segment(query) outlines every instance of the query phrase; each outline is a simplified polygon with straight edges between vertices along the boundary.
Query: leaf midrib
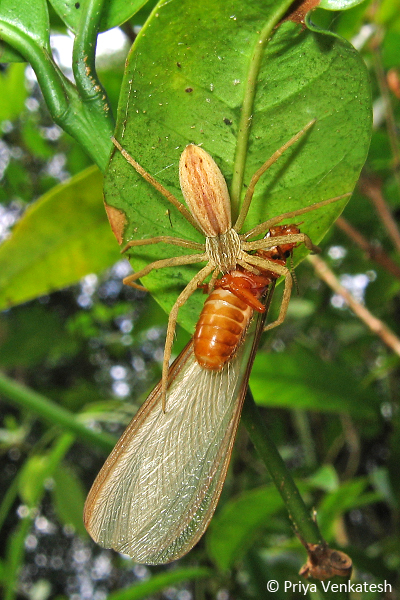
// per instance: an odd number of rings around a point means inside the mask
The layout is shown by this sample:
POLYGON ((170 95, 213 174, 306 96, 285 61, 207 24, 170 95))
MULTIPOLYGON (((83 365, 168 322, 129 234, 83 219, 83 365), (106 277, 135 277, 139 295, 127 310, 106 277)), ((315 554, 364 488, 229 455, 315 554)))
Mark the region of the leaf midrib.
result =
POLYGON ((292 0, 284 0, 271 16, 264 26, 260 34, 257 38, 250 58, 249 67, 238 130, 232 182, 230 193, 232 214, 235 220, 238 216, 246 161, 248 140, 251 128, 251 116, 253 111, 256 88, 257 77, 260 70, 261 60, 264 53, 267 41, 276 25, 277 25, 292 3, 292 0))

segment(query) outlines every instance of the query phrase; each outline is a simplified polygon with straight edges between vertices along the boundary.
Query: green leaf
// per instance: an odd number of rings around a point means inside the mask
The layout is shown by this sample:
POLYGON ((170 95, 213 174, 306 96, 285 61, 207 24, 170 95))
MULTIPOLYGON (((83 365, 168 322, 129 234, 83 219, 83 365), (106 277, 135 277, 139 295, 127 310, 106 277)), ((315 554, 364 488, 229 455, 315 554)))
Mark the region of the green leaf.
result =
POLYGON ((28 506, 35 506, 40 499, 43 493, 43 487, 45 479, 51 474, 51 468, 50 457, 47 455, 35 455, 28 459, 25 463, 19 478, 19 492, 22 499, 28 506))
POLYGON ((25 58, 15 50, 7 44, 0 41, 0 60, 2 63, 21 62, 26 62, 25 58))
POLYGON ((25 147, 30 154, 41 159, 48 160, 52 157, 53 151, 51 145, 48 140, 44 139, 40 129, 39 129, 37 120, 34 116, 30 115, 30 117, 23 122, 21 131, 25 147))
MULTIPOLYGON (((239 199, 245 192, 236 173, 244 172, 244 186, 248 184, 251 176, 270 156, 313 118, 318 120, 307 135, 281 157, 259 181, 244 231, 270 217, 352 191, 368 149, 371 121, 371 108, 368 76, 363 62, 350 43, 328 33, 312 32, 287 21, 274 29, 289 2, 258 0, 250 3, 237 0, 221 3, 206 0, 200 4, 182 0, 178 17, 173 3, 161 3, 140 33, 129 56, 120 101, 116 137, 130 154, 171 192, 181 199, 178 178, 178 158, 187 143, 202 144, 218 163, 231 189, 233 212, 237 216, 239 199)), ((202 236, 189 225, 169 202, 139 176, 119 152, 114 152, 105 181, 106 202, 125 216, 124 241, 168 234, 203 242, 202 236)), ((142 281, 168 313, 179 292, 200 268, 196 265, 153 272, 142 281)), ((302 229, 317 243, 340 212, 345 200, 302 216, 302 229)), ((136 270, 157 259, 184 254, 181 248, 159 244, 134 249, 132 263, 136 270)), ((199 292, 180 311, 180 323, 191 332, 204 299, 199 292)), ((306 254, 303 249, 295 250, 297 260, 306 254)))
POLYGON ((228 502, 218 514, 213 519, 207 532, 206 541, 209 554, 220 570, 225 570, 229 568, 246 553, 253 543, 256 533, 262 525, 267 523, 273 514, 282 509, 282 499, 276 488, 271 486, 265 486, 244 493, 232 501, 228 502))
MULTIPOLYGON (((104 31, 120 25, 130 19, 140 8, 146 4, 147 0, 131 0, 128 2, 125 0, 113 0, 104 3, 103 15, 101 22, 100 30, 104 31)), ((82 13, 85 9, 85 4, 84 0, 49 0, 55 10, 66 25, 71 31, 76 32, 82 13)))
POLYGON ((97 167, 90 167, 67 182, 56 187, 39 199, 25 214, 14 229, 12 237, 3 244, 0 249, 0 308, 5 308, 37 297, 75 283, 86 274, 103 270, 118 260, 118 248, 111 234, 102 202, 102 177, 97 167))
POLYGON ((48 306, 35 304, 23 307, 19 310, 9 311, 0 315, 0 363, 3 369, 17 368, 32 368, 40 365, 43 367, 46 363, 54 365, 60 361, 64 362, 67 356, 77 350, 77 341, 65 331, 65 321, 57 311, 49 311, 48 306))
POLYGON ((362 417, 372 419, 376 418, 378 399, 373 393, 357 384, 353 374, 344 364, 339 365, 322 361, 319 357, 304 348, 294 346, 291 350, 287 349, 284 353, 269 353, 259 352, 256 357, 250 379, 250 386, 257 404, 264 406, 270 406, 291 409, 315 410, 321 412, 346 412, 358 418, 362 417))
POLYGON ((17 118, 24 107, 24 105, 27 94, 25 83, 25 70, 26 66, 23 64, 11 64, 5 71, 0 73, 0 86, 2 97, 0 105, 0 122, 4 120, 13 120, 17 118))
POLYGON ((392 486, 388 470, 386 467, 380 467, 372 470, 369 476, 370 480, 374 487, 381 495, 389 505, 397 509, 398 505, 398 500, 392 486))
POLYGON ((211 576, 211 571, 207 569, 199 567, 193 567, 191 568, 183 568, 160 574, 155 575, 147 581, 137 584, 125 589, 109 594, 108 600, 145 600, 151 596, 160 592, 165 588, 173 586, 182 582, 197 579, 201 579, 211 576))
POLYGON ((22 468, 18 480, 19 492, 23 501, 31 507, 35 506, 40 500, 44 492, 44 486, 46 479, 53 475, 74 439, 72 435, 68 433, 60 436, 56 441, 50 451, 45 454, 39 455, 34 455, 27 459, 22 468))
POLYGON ((373 503, 383 499, 379 493, 364 492, 368 484, 368 478, 360 477, 349 481, 345 482, 336 490, 324 497, 317 510, 317 518, 319 527, 324 538, 329 542, 333 539, 336 521, 340 517, 345 513, 353 509, 373 503))
POLYGON ((400 4, 399 0, 382 0, 377 7, 376 22, 379 25, 383 25, 390 32, 399 32, 400 28, 400 16, 399 14, 400 4))
POLYGON ((86 494, 79 479, 72 471, 64 467, 55 470, 53 477, 55 483, 55 487, 53 491, 54 505, 60 522, 67 525, 72 525, 80 535, 86 537, 87 535, 82 518, 85 499, 86 494))
MULTIPOLYGON (((49 18, 46 0, 1 0, 0 7, 0 40, 1 38, 1 24, 5 23, 20 31, 21 36, 26 39, 35 42, 38 47, 42 48, 51 56, 49 33, 49 18)), ((0 62, 4 62, 18 60, 24 60, 11 48, 6 44, 0 42, 0 62)))
POLYGON ((339 479, 336 471, 332 465, 327 464, 318 469, 313 475, 307 478, 307 483, 311 484, 311 486, 316 487, 323 490, 331 492, 338 489, 339 485, 339 479))

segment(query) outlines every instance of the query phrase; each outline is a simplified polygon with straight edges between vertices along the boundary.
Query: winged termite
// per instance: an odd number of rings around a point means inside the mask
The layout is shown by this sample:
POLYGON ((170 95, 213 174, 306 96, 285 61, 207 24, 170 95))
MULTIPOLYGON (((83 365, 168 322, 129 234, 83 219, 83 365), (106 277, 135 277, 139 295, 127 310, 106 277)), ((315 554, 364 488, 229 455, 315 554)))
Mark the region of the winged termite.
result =
POLYGON ((292 286, 291 274, 284 263, 295 246, 302 242, 310 251, 318 251, 308 236, 300 231, 296 225, 277 226, 282 220, 296 217, 344 197, 332 198, 301 209, 274 217, 243 234, 239 233, 246 217, 257 181, 270 165, 312 126, 312 121, 276 152, 252 177, 244 198, 243 205, 235 224, 231 225, 230 202, 225 180, 213 159, 200 147, 188 145, 181 155, 179 172, 182 192, 191 212, 149 174, 114 140, 115 145, 140 174, 178 208, 185 218, 206 236, 205 245, 167 236, 129 242, 122 251, 134 246, 165 242, 195 250, 200 253, 156 261, 123 281, 136 288, 136 280, 158 268, 201 262, 208 262, 181 292, 169 315, 162 379, 132 421, 102 468, 89 493, 84 510, 85 527, 96 542, 129 555, 137 561, 152 564, 169 562, 185 554, 203 534, 214 512, 226 474, 257 343, 262 330, 265 307, 262 298, 269 295, 276 279, 284 275, 285 287, 278 319, 265 328, 270 329, 282 322, 286 313, 292 286), (200 317, 195 336, 169 369, 172 341, 179 308, 210 274, 212 278, 206 286, 210 294, 200 317), (250 323, 253 310, 260 312, 259 318, 250 323))
MULTIPOLYGON (((92 486, 85 504, 84 517, 85 526, 95 541, 105 547, 111 547, 134 558, 138 562, 153 564, 165 563, 177 559, 191 549, 205 531, 214 512, 225 479, 255 353, 263 327, 266 305, 271 295, 277 275, 269 270, 256 275, 240 267, 220 280, 205 303, 203 322, 210 316, 217 316, 216 322, 207 325, 203 323, 196 331, 194 338, 175 361, 169 372, 166 398, 169 411, 163 412, 161 381, 157 386, 131 422, 107 460, 92 486), (234 335, 234 356, 221 356, 218 338, 233 329, 240 329, 240 335, 234 335), (200 363, 196 349, 200 342, 201 347, 224 362, 221 368, 205 368, 200 363), (223 292, 222 307, 210 311, 209 303, 219 302, 218 293, 223 292), (254 308, 261 317, 248 328, 254 308), (238 314, 240 318, 230 318, 232 310, 238 314), (267 292, 267 300, 260 302, 267 292)), ((265 252, 274 264, 285 264, 285 254, 278 245, 265 252)), ((283 236, 285 227, 278 228, 283 236)), ((295 244, 286 245, 291 250, 295 244)))

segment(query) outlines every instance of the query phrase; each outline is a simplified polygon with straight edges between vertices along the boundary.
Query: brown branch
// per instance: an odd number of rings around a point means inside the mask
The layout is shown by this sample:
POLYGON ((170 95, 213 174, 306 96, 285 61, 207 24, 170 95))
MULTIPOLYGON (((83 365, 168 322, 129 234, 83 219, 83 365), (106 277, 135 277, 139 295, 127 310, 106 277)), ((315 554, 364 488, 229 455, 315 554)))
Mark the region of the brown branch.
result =
POLYGON ((336 224, 350 239, 364 251, 369 259, 376 262, 395 277, 400 280, 400 266, 390 258, 380 246, 372 244, 355 228, 342 216, 337 219, 336 224))
POLYGON ((382 341, 398 355, 400 356, 400 340, 384 323, 369 312, 367 308, 355 300, 351 293, 347 289, 342 286, 334 274, 320 257, 311 254, 308 258, 319 277, 335 292, 341 296, 359 319, 364 322, 373 333, 380 337, 382 341))
POLYGON ((400 192, 400 175, 399 171, 400 163, 400 148, 397 133, 397 127, 390 95, 388 87, 388 83, 385 72, 381 52, 381 44, 383 36, 383 31, 379 28, 370 45, 377 79, 381 94, 384 102, 387 131, 393 155, 393 167, 394 175, 400 192))
POLYGON ((393 243, 398 251, 400 252, 400 234, 397 225, 389 208, 382 194, 380 182, 366 177, 361 177, 359 181, 359 185, 361 192, 369 198, 373 203, 381 219, 384 224, 393 243))

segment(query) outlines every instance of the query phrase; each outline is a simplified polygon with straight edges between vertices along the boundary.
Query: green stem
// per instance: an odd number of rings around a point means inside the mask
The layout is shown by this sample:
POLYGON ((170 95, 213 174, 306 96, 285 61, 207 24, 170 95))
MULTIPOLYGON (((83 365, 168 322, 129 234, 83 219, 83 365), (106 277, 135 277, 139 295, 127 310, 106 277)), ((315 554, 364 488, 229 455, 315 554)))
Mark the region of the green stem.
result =
POLYGON ((52 117, 56 123, 78 141, 103 172, 107 165, 112 145, 111 138, 114 128, 114 120, 106 100, 106 95, 98 80, 94 66, 96 42, 102 7, 105 0, 89 0, 88 11, 83 13, 74 50, 74 70, 77 81, 77 88, 63 75, 46 48, 38 44, 36 40, 14 25, 0 21, 0 38, 20 53, 26 61, 31 63, 52 117))
POLYGON ((304 452, 304 461, 306 466, 311 469, 315 468, 317 463, 312 435, 307 413, 306 411, 298 409, 293 409, 293 420, 300 439, 300 442, 304 452))
POLYGON ((100 102, 101 107, 108 112, 109 109, 108 104, 104 101, 105 95, 105 91, 101 85, 96 72, 95 63, 95 54, 98 34, 104 5, 106 0, 86 0, 76 34, 73 50, 73 70, 77 88, 83 101, 89 101, 100 102))
POLYGON ((19 405, 36 413, 51 424, 63 427, 77 435, 81 439, 94 444, 106 452, 109 452, 114 446, 116 441, 114 437, 104 433, 98 433, 89 429, 82 423, 77 418, 74 414, 53 402, 44 396, 17 382, 0 373, 0 393, 19 405))
MULTIPOLYGON (((5 578, 5 600, 14 600, 17 594, 17 585, 18 575, 24 559, 25 545, 25 541, 30 529, 38 506, 45 492, 45 488, 44 483, 47 478, 52 476, 54 472, 58 467, 74 440, 74 436, 70 434, 65 434, 56 440, 52 449, 48 454, 47 469, 41 474, 42 482, 36 482, 36 494, 28 504, 29 510, 27 515, 21 520, 19 525, 9 537, 4 568, 5 578)), ((19 484, 19 476, 17 476, 10 487, 10 496, 18 492, 19 484)), ((19 471, 19 475, 23 472, 23 468, 19 471)))
MULTIPOLYGON (((258 453, 264 462, 285 504, 291 521, 301 541, 308 544, 322 544, 324 541, 317 524, 310 514, 295 484, 293 479, 269 434, 261 418, 250 389, 248 389, 242 412, 242 418, 251 439, 258 453)), ((326 599, 348 600, 348 593, 344 591, 335 591, 329 590, 325 592, 320 581, 312 580, 326 599)), ((335 577, 333 581, 343 583, 347 581, 347 577, 343 579, 335 577)))
POLYGON ((316 523, 311 516, 309 511, 303 501, 290 473, 287 468, 268 432, 261 418, 249 388, 244 404, 242 418, 251 439, 258 453, 264 462, 286 506, 290 518, 294 526, 295 530, 304 541, 310 544, 321 544, 323 539, 316 523))
POLYGON ((73 88, 72 84, 62 73, 49 54, 45 47, 39 46, 35 40, 13 25, 6 22, 0 22, 0 39, 10 45, 21 54, 26 61, 30 63, 37 76, 39 84, 48 107, 54 119, 59 122, 64 114, 68 111, 68 88, 73 88))
MULTIPOLYGON (((115 122, 108 102, 106 93, 98 78, 95 66, 95 56, 97 40, 104 6, 107 0, 85 0, 75 39, 73 51, 73 70, 80 102, 84 107, 86 119, 89 125, 94 116, 94 126, 88 131, 88 135, 85 139, 85 146, 88 142, 93 150, 93 144, 100 145, 94 150, 98 158, 96 162, 103 172, 107 166, 111 148, 111 139, 115 126, 115 122)), ((74 112, 73 118, 78 118, 78 112, 74 112)))
POLYGON ((242 107, 237 140, 235 159, 231 189, 231 194, 232 213, 235 221, 239 211, 240 199, 243 186, 244 171, 246 162, 247 148, 251 125, 257 82, 261 61, 264 53, 265 45, 271 35, 273 30, 282 18, 294 0, 284 0, 277 6, 262 30, 256 42, 250 62, 248 75, 242 107))
POLYGON ((18 590, 16 584, 24 556, 24 543, 32 524, 33 517, 29 515, 21 520, 18 526, 9 537, 8 542, 6 561, 4 568, 5 577, 4 578, 4 600, 15 600, 17 596, 18 590))
POLYGON ((17 477, 14 477, 12 481, 6 491, 3 490, 3 495, 2 500, 0 506, 0 530, 1 530, 8 515, 17 497, 19 488, 19 481, 17 477))

